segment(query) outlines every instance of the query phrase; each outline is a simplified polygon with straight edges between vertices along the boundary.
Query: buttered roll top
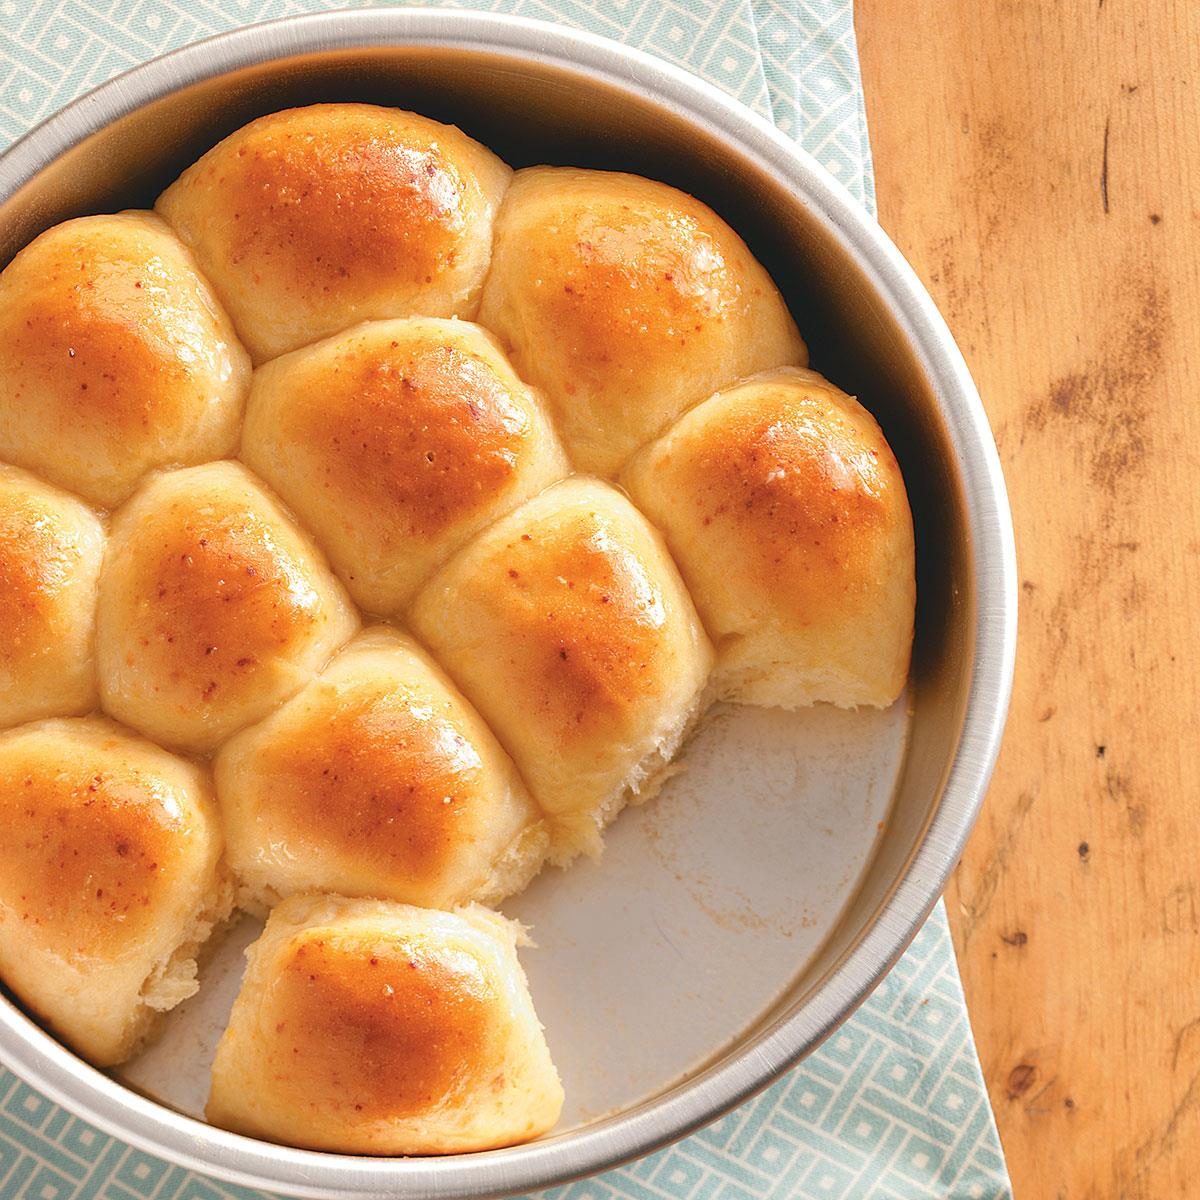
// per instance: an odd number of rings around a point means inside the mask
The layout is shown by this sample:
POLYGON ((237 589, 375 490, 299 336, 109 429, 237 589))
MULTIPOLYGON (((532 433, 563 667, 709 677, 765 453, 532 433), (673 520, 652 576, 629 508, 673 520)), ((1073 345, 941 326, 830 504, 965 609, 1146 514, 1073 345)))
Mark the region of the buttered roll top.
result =
POLYGON ((124 501, 150 469, 174 464, 195 464, 235 451, 249 375, 249 360, 213 291, 188 252, 165 223, 151 213, 129 212, 110 216, 84 217, 58 225, 31 242, 0 275, 0 459, 26 468, 96 504, 109 507, 124 501))
POLYGON ((621 478, 635 500, 663 532, 718 649, 717 688, 724 697, 746 703, 793 708, 821 701, 847 706, 888 706, 899 696, 907 676, 913 631, 915 596, 913 525, 900 469, 878 425, 862 405, 810 370, 779 370, 761 375, 706 400, 633 460, 621 478))
POLYGON ((544 862, 547 841, 544 823, 509 758, 477 713, 414 640, 392 630, 378 627, 357 637, 304 689, 269 718, 232 739, 216 758, 216 780, 227 832, 231 865, 247 889, 246 900, 260 909, 296 892, 328 891, 440 907, 478 900, 494 903, 522 887, 544 862))
POLYGON ((560 856, 598 849, 598 832, 628 799, 652 794, 666 765, 697 712, 712 660, 710 644, 661 538, 621 493, 598 481, 571 479, 555 485, 482 533, 454 557, 419 594, 411 612, 412 626, 498 734, 556 828, 556 850, 560 856))
POLYGON ((97 699, 94 634, 97 583, 106 539, 98 517, 79 500, 15 468, 0 466, 0 728, 43 717, 81 715, 94 707, 97 699))
POLYGON ((102 719, 47 720, 0 734, 0 976, 57 1033, 93 1062, 106 1066, 128 1057, 147 1033, 156 1013, 170 1008, 196 990, 195 949, 229 910, 230 892, 219 866, 222 841, 210 784, 205 772, 102 719))
POLYGON ((527 1140, 554 1125, 563 1097, 515 950, 519 927, 477 905, 450 914, 379 901, 296 896, 274 910, 263 937, 251 948, 246 979, 217 1052, 207 1113, 210 1121, 235 1131, 312 1148, 364 1154, 430 1154, 481 1150, 527 1140))
POLYGON ((362 104, 320 104, 266 115, 230 135, 189 168, 158 200, 157 210, 189 245, 227 307, 255 361, 262 362, 368 319, 415 316, 473 318, 491 255, 492 223, 512 171, 489 151, 454 128, 405 111, 362 104))
POLYGON ((305 684, 357 627, 357 615, 315 545, 243 466, 225 461, 168 473, 151 481, 116 515, 100 583, 97 641, 101 694, 106 711, 162 743, 194 751, 209 751, 246 724, 258 719, 305 684))
POLYGON ((499 337, 520 374, 545 392, 570 458, 581 471, 612 476, 636 448, 659 433, 686 408, 725 385, 763 368, 808 362, 806 348, 771 278, 732 229, 703 203, 664 184, 628 174, 536 166, 516 173, 497 222, 494 262, 485 287, 479 320, 499 337))
POLYGON ((389 615, 401 612, 422 582, 474 533, 568 472, 567 463, 537 394, 517 377, 493 338, 479 327, 462 321, 423 319, 372 322, 277 360, 256 373, 243 439, 242 457, 278 490, 314 533, 355 599, 368 611, 389 615))

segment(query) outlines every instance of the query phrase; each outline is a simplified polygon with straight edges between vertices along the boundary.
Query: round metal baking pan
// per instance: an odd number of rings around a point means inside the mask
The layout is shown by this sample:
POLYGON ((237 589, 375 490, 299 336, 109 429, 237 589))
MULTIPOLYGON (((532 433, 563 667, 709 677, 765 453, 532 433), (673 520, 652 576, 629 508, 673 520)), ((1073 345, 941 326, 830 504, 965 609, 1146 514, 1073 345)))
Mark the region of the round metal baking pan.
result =
POLYGON ((897 451, 909 485, 918 539, 918 610, 908 742, 883 833, 854 893, 820 947, 781 995, 763 997, 762 1012, 730 1046, 713 1046, 706 1062, 648 1099, 527 1146, 460 1157, 388 1160, 305 1152, 236 1136, 171 1110, 83 1063, 0 997, 0 1058, 35 1087, 106 1131, 184 1166, 237 1183, 307 1197, 486 1197, 543 1188, 616 1165, 684 1135, 748 1097, 817 1046, 856 1008, 898 958, 935 903, 971 829, 995 761, 1009 695, 1016 637, 1016 570, 1010 515, 995 446, 970 375, 941 317, 908 265, 875 223, 812 158, 763 120, 716 89, 657 59, 599 38, 539 22, 466 11, 376 9, 289 18, 221 35, 138 67, 75 102, 17 143, 0 160, 0 265, 41 230, 66 217, 148 202, 175 173, 221 136, 257 114, 319 99, 367 99, 410 107, 459 124, 517 165, 545 160, 626 169, 662 178, 697 194, 730 220, 775 275, 814 350, 814 365, 868 401, 897 451))

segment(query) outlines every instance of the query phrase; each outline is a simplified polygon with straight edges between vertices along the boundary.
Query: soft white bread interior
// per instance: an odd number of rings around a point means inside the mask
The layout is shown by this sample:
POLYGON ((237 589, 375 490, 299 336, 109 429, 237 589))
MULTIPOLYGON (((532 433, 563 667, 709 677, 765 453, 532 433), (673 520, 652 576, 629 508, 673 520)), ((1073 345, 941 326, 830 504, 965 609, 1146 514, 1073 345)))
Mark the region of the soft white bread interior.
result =
POLYGON ((235 448, 250 371, 249 359, 221 306, 187 250, 164 222, 148 211, 73 219, 50 229, 23 249, 0 275, 0 458, 31 470, 97 504, 110 507, 126 499, 149 469, 175 464, 192 464, 227 455, 235 448))
POLYGON ((73 496, 47 485, 21 470, 0 464, 0 728, 47 717, 81 715, 97 705, 94 635, 97 585, 106 535, 95 513, 73 496))
POLYGON ((354 598, 368 611, 390 616, 402 611, 419 585, 471 535, 568 472, 566 459, 537 395, 517 378, 494 339, 479 327, 459 320, 418 319, 371 322, 276 360, 256 371, 243 435, 242 458, 277 490, 314 533, 354 598))
POLYGON ((765 373, 717 394, 688 412, 667 434, 636 456, 621 477, 633 498, 663 533, 718 650, 715 685, 720 696, 743 703, 791 708, 823 701, 846 707, 891 705, 903 689, 908 669, 914 625, 915 569, 912 519, 900 468, 879 426, 863 406, 812 371, 788 369, 765 373))
POLYGON ((220 862, 222 841, 209 779, 204 771, 98 717, 38 722, 0 734, 0 975, 26 1006, 82 1055, 100 1067, 117 1063, 132 1055, 152 1030, 156 1017, 197 991, 195 955, 216 924, 228 917, 233 893, 220 862))
POLYGON ((429 907, 449 907, 472 900, 493 904, 523 887, 544 862, 547 840, 544 823, 511 761, 477 713, 416 642, 395 630, 379 627, 359 635, 305 688, 262 722, 244 731, 223 747, 215 763, 216 784, 225 825, 230 865, 242 888, 242 901, 260 912, 292 893, 323 892, 382 898, 429 907))
POLYGON ((107 712, 162 743, 196 752, 207 751, 299 690, 357 628, 357 614, 317 548, 256 479, 240 464, 220 462, 163 474, 151 480, 115 515, 99 588, 97 651, 102 701, 107 712))
POLYGON ((512 173, 495 155, 457 129, 409 112, 364 104, 338 103, 290 109, 259 118, 227 137, 182 174, 160 197, 155 207, 192 249, 223 300, 256 362, 264 361, 365 320, 419 315, 473 319, 491 255, 493 220, 512 173))
POLYGON ((560 862, 581 851, 597 854, 601 830, 626 801, 651 796, 699 710, 713 655, 691 600, 658 534, 619 491, 595 480, 572 478, 551 487, 473 539, 419 593, 410 612, 411 625, 504 743, 552 825, 552 853, 560 862))
POLYGON ((244 982, 216 1056, 207 1115, 213 1123, 244 1134, 319 1150, 378 1155, 440 1154, 489 1149, 526 1141, 552 1128, 561 1111, 562 1092, 516 953, 520 927, 477 905, 452 914, 380 901, 297 895, 273 911, 262 938, 251 947, 244 982))
POLYGON ((520 376, 544 391, 570 457, 580 470, 611 477, 636 448, 660 433, 685 408, 741 377, 773 366, 807 363, 806 348, 771 278, 732 229, 703 203, 662 183, 629 174, 554 167, 532 167, 516 173, 497 220, 494 261, 484 289, 478 320, 498 335, 520 376))

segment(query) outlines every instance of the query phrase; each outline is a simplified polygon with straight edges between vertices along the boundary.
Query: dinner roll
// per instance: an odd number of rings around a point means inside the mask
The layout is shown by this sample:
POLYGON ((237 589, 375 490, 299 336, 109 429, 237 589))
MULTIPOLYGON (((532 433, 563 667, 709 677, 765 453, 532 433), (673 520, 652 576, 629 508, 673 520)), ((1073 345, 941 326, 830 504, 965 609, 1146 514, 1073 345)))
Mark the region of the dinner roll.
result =
POLYGON ((718 650, 718 694, 743 703, 791 708, 823 700, 842 706, 888 706, 903 690, 910 657, 915 603, 913 526, 901 470, 877 423, 859 403, 810 370, 787 369, 766 373, 712 397, 686 414, 668 433, 633 459, 621 478, 637 504, 663 532, 718 650))
POLYGON ((476 537, 419 592, 410 614, 411 625, 490 724, 516 762, 537 801, 552 820, 553 857, 562 862, 578 852, 599 853, 599 832, 628 800, 645 800, 657 790, 667 765, 697 714, 712 660, 711 649, 691 601, 657 533, 618 491, 594 480, 573 477, 550 488, 476 537))
POLYGON ((481 283, 490 263, 493 220, 512 172, 494 154, 453 127, 397 109, 361 104, 321 104, 274 113, 249 123, 210 150, 159 197, 157 208, 193 250, 228 307, 255 362, 261 362, 367 319, 418 315, 475 317, 481 283))
POLYGON ((736 379, 768 367, 807 363, 806 349, 772 280, 733 230, 701 202, 664 184, 631 175, 570 168, 536 167, 517 172, 498 217, 493 267, 484 290, 479 321, 499 336, 520 376, 545 391, 569 455, 581 470, 613 476, 632 451, 661 432, 682 410, 736 379))
POLYGON ((242 457, 272 485, 312 529, 355 599, 369 611, 391 615, 403 609, 418 586, 473 533, 568 472, 566 459, 536 395, 517 378, 492 337, 475 325, 452 320, 420 319, 369 323, 277 360, 256 372, 243 439, 242 457))
POLYGON ((383 898, 432 907, 447 907, 473 899, 493 904, 524 886, 544 862, 547 839, 544 823, 511 762, 485 724, 423 650, 401 633, 380 626, 355 638, 318 677, 272 715, 228 742, 215 761, 216 780, 229 846, 229 861, 251 907, 262 911, 290 894, 308 891, 383 898))
POLYGON ((156 1017, 196 992, 196 950, 230 911, 231 891, 220 865, 221 837, 206 773, 99 717, 33 723, 0 735, 0 976, 21 1002, 82 1055, 101 1067, 129 1058, 150 1032, 156 1017))
POLYGON ((318 1150, 375 1155, 442 1154, 495 1148, 526 1141, 550 1129, 559 1117, 563 1096, 516 954, 520 927, 474 904, 454 914, 380 901, 297 895, 275 909, 260 940, 249 949, 245 980, 216 1055, 207 1112, 209 1121, 236 1132, 318 1150))
POLYGON ((102 705, 112 715, 161 742, 198 753, 209 750, 299 690, 357 628, 357 615, 314 545, 247 470, 237 463, 219 462, 168 473, 153 479, 115 516, 99 587, 97 649, 102 705))
POLYGON ((67 716, 85 713, 98 703, 93 643, 97 584, 104 548, 104 532, 95 514, 77 499, 43 483, 19 469, 0 465, 0 728, 49 716, 67 716))
POLYGON ((113 506, 126 498, 149 469, 170 464, 192 464, 223 456, 235 449, 250 363, 221 307, 184 246, 161 220, 151 213, 129 212, 70 220, 45 232, 22 251, 0 275, 0 459, 25 467, 101 506, 113 506))

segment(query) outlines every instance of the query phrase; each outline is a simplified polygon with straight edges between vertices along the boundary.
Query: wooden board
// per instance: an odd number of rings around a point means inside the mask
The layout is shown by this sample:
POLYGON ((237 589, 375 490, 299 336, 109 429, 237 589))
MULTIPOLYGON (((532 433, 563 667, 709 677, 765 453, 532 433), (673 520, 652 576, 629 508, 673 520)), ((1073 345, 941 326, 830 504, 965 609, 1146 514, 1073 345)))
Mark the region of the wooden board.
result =
POLYGON ((1200 603, 1200 5, 1193 1, 857 0, 857 18, 882 222, 931 289, 967 355, 995 429, 1015 512, 1023 607, 1016 684, 1004 749, 983 816, 947 897, 974 1027, 1018 1199, 1200 1196, 1200 603))

